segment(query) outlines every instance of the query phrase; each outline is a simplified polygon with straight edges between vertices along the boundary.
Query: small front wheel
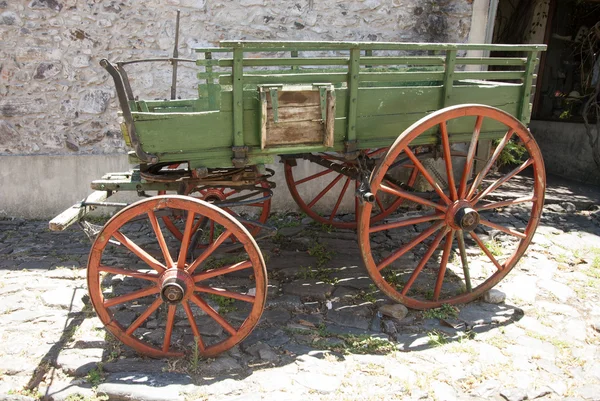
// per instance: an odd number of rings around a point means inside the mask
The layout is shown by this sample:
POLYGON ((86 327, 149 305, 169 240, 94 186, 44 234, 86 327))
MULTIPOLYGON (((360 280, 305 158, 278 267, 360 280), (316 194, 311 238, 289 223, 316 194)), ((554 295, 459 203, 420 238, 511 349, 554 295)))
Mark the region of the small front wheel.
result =
POLYGON ((88 264, 88 285, 92 303, 100 319, 111 333, 124 343, 140 353, 154 357, 166 357, 181 356, 197 347, 199 355, 210 357, 229 349, 244 339, 258 323, 266 302, 267 280, 265 264, 257 244, 245 228, 228 213, 209 203, 190 197, 174 195, 165 195, 150 198, 134 203, 113 216, 102 229, 92 247, 88 264), (193 259, 189 258, 189 248, 197 219, 208 219, 219 232, 215 240, 193 259), (170 234, 160 217, 174 213, 181 216, 185 222, 181 242, 170 234), (235 241, 242 245, 233 254, 225 244, 225 250, 221 249, 226 240, 235 241))

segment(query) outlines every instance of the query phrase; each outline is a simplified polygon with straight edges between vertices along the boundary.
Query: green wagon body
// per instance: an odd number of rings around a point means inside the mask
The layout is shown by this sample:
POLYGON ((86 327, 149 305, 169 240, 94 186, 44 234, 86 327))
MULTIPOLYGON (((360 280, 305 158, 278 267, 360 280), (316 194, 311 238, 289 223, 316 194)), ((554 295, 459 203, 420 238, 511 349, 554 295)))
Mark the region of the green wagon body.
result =
MULTIPOLYGON (((468 103, 491 105, 508 112, 526 124, 529 120, 532 83, 538 52, 545 48, 540 45, 493 45, 321 42, 241 42, 223 42, 219 48, 196 49, 204 57, 196 62, 201 68, 198 99, 162 101, 129 101, 134 128, 142 150, 160 162, 189 162, 190 168, 231 166, 234 158, 248 165, 273 162, 273 155, 282 154, 333 151, 344 152, 390 145, 404 129, 427 114, 447 106, 468 103), (323 104, 314 104, 300 116, 286 115, 285 93, 313 91, 323 104), (297 139, 297 131, 309 132, 327 124, 328 113, 334 113, 331 146, 325 146, 317 134, 297 139), (513 57, 465 57, 466 50, 510 52, 513 57), (266 131, 280 131, 275 142, 262 142, 264 113, 262 102, 268 103, 266 131), (474 65, 497 66, 512 66, 514 71, 465 71, 465 67, 474 65), (335 110, 325 110, 327 92, 335 99, 335 110), (274 122, 272 96, 278 97, 278 121, 274 122)), ((449 126, 453 142, 462 141, 460 134, 471 135, 472 124, 449 126)), ((482 138, 498 137, 502 127, 488 122, 482 127, 482 138)), ((437 141, 435 131, 422 142, 431 143, 437 141)), ((144 162, 145 155, 139 154, 131 162, 144 162)))

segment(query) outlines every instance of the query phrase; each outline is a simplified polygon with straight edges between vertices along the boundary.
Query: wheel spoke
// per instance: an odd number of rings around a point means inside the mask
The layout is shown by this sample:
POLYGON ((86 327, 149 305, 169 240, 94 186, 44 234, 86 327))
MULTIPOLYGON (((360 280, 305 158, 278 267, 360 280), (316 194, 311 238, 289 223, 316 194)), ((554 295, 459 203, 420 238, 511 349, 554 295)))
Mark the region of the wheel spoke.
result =
POLYGON ((204 311, 220 325, 231 335, 233 336, 237 334, 237 330, 226 321, 220 314, 201 298, 194 294, 190 299, 199 307, 204 311))
POLYGON ((485 245, 477 235, 472 231, 470 234, 471 236, 482 250, 488 257, 497 268, 499 270, 503 270, 504 268, 496 259, 485 245))
POLYGON ((489 221, 484 219, 480 219, 480 223, 484 225, 495 229, 514 236, 521 238, 525 238, 528 236, 527 235, 518 231, 500 225, 489 221))
POLYGON ((422 270, 431 257, 443 238, 446 234, 446 230, 444 230, 439 232, 431 244, 426 253, 421 260, 418 266, 416 267, 411 276, 403 288, 401 294, 406 295, 422 270))
POLYGON ((380 271, 409 251, 424 240, 430 236, 445 224, 443 221, 434 224, 428 229, 415 238, 409 243, 391 255, 386 258, 378 265, 377 264, 377 269, 380 271))
POLYGON ((165 329, 165 335, 163 344, 162 349, 163 352, 168 352, 170 347, 171 339, 174 323, 175 314, 177 305, 173 304, 168 306, 167 322, 165 329))
POLYGON ((383 212, 386 210, 383 204, 378 195, 377 193, 375 196, 375 200, 377 205, 382 213, 383 212))
POLYGON ((506 145, 510 140, 514 133, 514 129, 510 129, 505 135, 500 142, 496 148, 493 154, 484 167, 477 175, 474 181, 471 186, 469 191, 466 197, 469 199, 472 197, 479 186, 491 168, 495 163, 497 159, 506 145))
POLYGON ((131 324, 127 329, 125 333, 130 336, 140 325, 144 323, 148 318, 162 303, 162 300, 159 296, 137 319, 133 322, 131 324))
POLYGON ((371 226, 369 229, 369 233, 373 233, 385 230, 393 229, 410 225, 414 225, 431 221, 444 219, 444 215, 438 213, 434 214, 430 214, 422 216, 402 219, 402 220, 386 223, 375 226, 371 226))
POLYGON ((403 150, 414 164, 415 168, 419 170, 423 176, 429 183, 446 204, 450 204, 451 202, 450 200, 443 191, 437 182, 433 179, 427 170, 418 159, 410 149, 407 147, 403 150))
POLYGON ((463 271, 465 281, 466 291, 470 293, 472 290, 472 286, 470 276, 470 269, 469 269, 464 238, 464 234, 462 230, 456 230, 456 234, 458 245, 463 271))
POLYGON ((394 195, 398 197, 404 198, 422 205, 437 209, 443 212, 447 211, 445 206, 444 206, 422 198, 409 192, 403 190, 399 188, 393 188, 384 184, 380 185, 381 190, 387 193, 394 195))
POLYGON ((124 269, 110 266, 100 265, 98 268, 99 271, 101 271, 117 275, 122 275, 130 277, 142 279, 154 282, 158 282, 158 275, 129 270, 124 269))
POLYGON ((446 170, 450 195, 451 199, 454 201, 458 199, 454 177, 451 156, 451 152, 449 140, 449 136, 447 130, 447 126, 445 121, 440 123, 440 129, 442 138, 442 142, 444 155, 444 159, 446 170))
POLYGON ((136 291, 132 292, 128 294, 113 298, 105 299, 103 303, 104 307, 108 308, 119 304, 158 293, 160 291, 158 287, 152 286, 136 291))
POLYGON ((344 195, 350 182, 350 178, 348 177, 347 177, 343 187, 338 198, 336 203, 329 218, 330 223, 331 222, 335 216, 338 209, 340 205, 344 195))
POLYGON ((468 152, 459 187, 458 196, 459 199, 463 199, 465 195, 466 191, 466 187, 470 173, 472 168, 477 145, 480 132, 483 121, 484 116, 477 116, 477 118, 468 152))
POLYGON ((451 251, 453 240, 453 230, 450 230, 446 235, 445 243, 438 273, 438 276, 434 290, 433 301, 438 301, 441 291, 449 258, 451 251))
POLYGON ((229 230, 227 230, 218 237, 216 241, 212 242, 196 260, 186 269, 188 273, 193 274, 193 273, 201 263, 203 263, 222 243, 233 233, 229 230))
POLYGON ((485 204, 475 208, 478 211, 480 211, 504 207, 524 203, 533 202, 537 201, 537 197, 533 196, 534 197, 526 197, 510 200, 504 201, 485 204))
POLYGON ((295 185, 299 185, 311 180, 315 179, 330 173, 334 171, 335 170, 328 169, 317 173, 294 182, 295 185))
POLYGON ((192 332, 194 336, 197 340, 200 351, 205 351, 205 346, 198 328, 190 306, 188 301, 183 301, 182 306, 185 312, 191 328, 192 332))
POLYGON ((519 166, 504 176, 497 180, 487 188, 480 194, 475 197, 472 201, 472 204, 475 204, 506 182, 515 176, 533 163, 535 161, 531 158, 530 158, 519 166))
POLYGON ((208 287, 204 286, 194 286, 194 290, 198 292, 207 293, 229 298, 235 299, 250 303, 255 303, 255 297, 253 296, 238 293, 230 291, 224 289, 208 287))
POLYGON ((151 267, 159 273, 165 272, 165 266, 149 254, 136 244, 123 234, 118 231, 115 231, 112 236, 151 267))
POLYGON ((342 174, 338 174, 338 176, 333 180, 308 204, 307 203, 308 208, 312 208, 331 188, 339 182, 339 181, 343 176, 342 174))
POLYGON ((177 263, 177 269, 185 269, 185 262, 187 257, 189 245, 191 239, 192 233, 193 235, 192 229, 195 217, 195 213, 189 210, 184 231, 183 238, 181 242, 181 246, 177 263))
POLYGON ((252 267, 252 261, 248 260, 219 268, 206 271, 193 276, 194 282, 199 282, 214 277, 227 274, 252 267))
POLYGON ((161 229, 159 225, 158 220, 153 210, 148 210, 148 216, 156 236, 164 258, 166 266, 170 267, 174 265, 174 263, 167 245, 161 229))

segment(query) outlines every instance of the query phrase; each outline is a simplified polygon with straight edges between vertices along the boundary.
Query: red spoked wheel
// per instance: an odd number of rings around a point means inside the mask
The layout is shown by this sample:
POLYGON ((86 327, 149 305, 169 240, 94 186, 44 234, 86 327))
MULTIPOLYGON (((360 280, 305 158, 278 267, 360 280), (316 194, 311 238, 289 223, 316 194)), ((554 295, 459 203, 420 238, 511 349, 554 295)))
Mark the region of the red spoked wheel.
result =
POLYGON ((472 301, 499 282, 517 263, 531 241, 539 221, 544 201, 545 177, 543 160, 539 149, 529 130, 519 121, 507 113, 492 107, 480 105, 461 105, 443 109, 422 119, 404 131, 395 142, 371 177, 371 192, 393 195, 420 205, 420 210, 403 216, 390 218, 374 224, 371 214, 372 204, 363 205, 359 221, 358 235, 362 256, 369 274, 379 288, 391 298, 412 308, 423 309, 472 301), (448 186, 446 191, 416 157, 411 149, 414 143, 422 143, 436 131, 440 132, 442 152, 448 186), (404 189, 395 184, 388 174, 388 167, 400 158, 408 157, 428 182, 437 200, 404 189), (475 178, 471 180, 475 155, 481 132, 498 131, 500 139, 492 155, 475 178), (524 161, 508 173, 498 174, 492 170, 508 143, 524 147, 524 161), (500 201, 496 197, 498 188, 526 170, 533 178, 533 185, 512 191, 500 201), (465 158, 452 158, 452 148, 468 148, 465 158), (521 223, 514 226, 510 214, 518 215, 521 223), (452 128, 452 145, 448 132, 452 128), (487 239, 481 235, 490 234, 487 239))
MULTIPOLYGON (((300 163, 295 159, 286 159, 284 166, 286 183, 293 198, 300 208, 304 212, 316 222, 338 228, 355 229, 357 225, 357 220, 359 205, 359 200, 354 194, 359 186, 359 181, 352 176, 357 174, 359 160, 348 161, 334 155, 324 153, 312 156, 326 160, 347 172, 350 176, 345 175, 332 168, 323 167, 315 163, 300 163), (355 215, 348 218, 343 218, 338 215, 339 210, 351 211, 355 215), (317 172, 312 166, 316 166, 317 172)), ((394 195, 380 195, 376 196, 372 212, 373 223, 379 221, 390 215, 401 205, 404 200, 394 195)), ((419 173, 409 161, 394 166, 395 176, 401 176, 407 186, 412 187, 418 178, 419 173)), ((386 153, 387 147, 378 149, 361 151, 361 156, 365 163, 373 164, 386 153)))
MULTIPOLYGON (((253 237, 257 236, 261 229, 261 225, 266 223, 270 214, 271 200, 271 196, 270 192, 262 192, 253 196, 241 206, 225 206, 221 208, 224 210, 242 223, 248 230, 253 237), (241 208, 246 211, 252 216, 251 220, 243 219, 238 212, 241 208)), ((241 191, 228 187, 187 187, 184 194, 211 203, 226 203, 233 199, 246 195, 249 191, 241 191)), ((194 227, 194 232, 203 227, 207 229, 207 234, 203 240, 197 243, 197 247, 204 247, 213 242, 217 235, 214 223, 205 219, 198 219, 194 227)), ((182 221, 184 217, 173 215, 169 216, 165 214, 162 219, 166 227, 177 239, 181 240, 183 236, 182 230, 183 226, 182 221)), ((269 185, 265 181, 260 184, 264 189, 269 189, 269 185)), ((164 195, 166 191, 159 191, 158 195, 164 195)))
POLYGON ((148 198, 130 205, 112 217, 102 229, 92 247, 88 265, 88 285, 92 303, 99 317, 109 331, 120 340, 140 353, 154 357, 166 357, 181 356, 197 347, 199 354, 207 357, 214 356, 232 347, 244 339, 258 323, 265 305, 267 285, 266 267, 259 249, 249 232, 231 216, 214 205, 189 197, 173 195, 148 198), (190 242, 193 232, 194 221, 197 216, 208 219, 220 228, 221 233, 196 259, 188 260, 190 242), (175 210, 186 217, 182 241, 167 240, 160 217, 175 210), (220 252, 221 245, 230 237, 241 244, 236 254, 220 252))

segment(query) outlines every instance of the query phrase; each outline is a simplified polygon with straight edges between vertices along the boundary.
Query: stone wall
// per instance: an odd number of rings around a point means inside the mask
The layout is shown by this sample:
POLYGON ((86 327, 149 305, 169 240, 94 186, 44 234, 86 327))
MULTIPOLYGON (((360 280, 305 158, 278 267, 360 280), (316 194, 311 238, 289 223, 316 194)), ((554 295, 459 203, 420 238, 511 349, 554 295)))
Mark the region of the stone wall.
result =
MULTIPOLYGON (((126 152, 116 119, 117 105, 112 81, 98 63, 100 59, 119 60, 170 55, 173 48, 176 10, 181 9, 180 57, 194 57, 192 47, 214 45, 225 39, 408 41, 426 42, 465 42, 469 34, 473 9, 472 0, 421 1, 413 0, 355 0, 333 1, 298 0, 145 0, 0 0, 0 155, 67 154, 112 154, 126 152)), ((133 90, 142 98, 166 98, 169 93, 171 71, 168 65, 158 68, 146 65, 131 70, 133 90)), ((179 96, 193 98, 195 89, 195 71, 193 67, 180 67, 179 96)))

